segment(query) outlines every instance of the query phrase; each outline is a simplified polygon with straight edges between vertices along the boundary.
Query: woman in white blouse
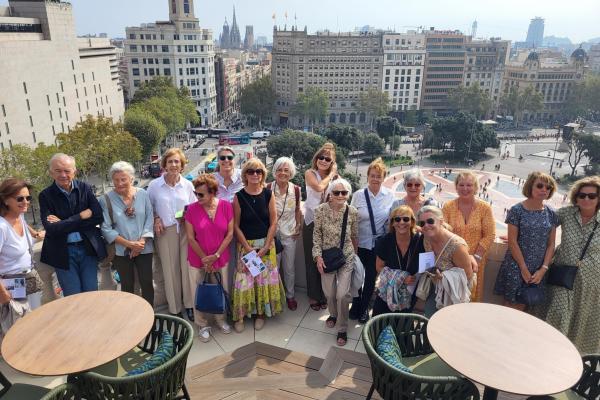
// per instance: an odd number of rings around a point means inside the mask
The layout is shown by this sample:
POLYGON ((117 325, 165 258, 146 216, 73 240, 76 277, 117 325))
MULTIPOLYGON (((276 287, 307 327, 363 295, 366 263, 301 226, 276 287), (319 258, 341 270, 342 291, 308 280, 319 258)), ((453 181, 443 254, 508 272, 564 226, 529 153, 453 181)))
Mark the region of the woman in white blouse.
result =
POLYGON ((155 251, 158 255, 161 264, 164 277, 164 286, 170 314, 180 315, 184 307, 189 321, 193 321, 194 295, 190 288, 187 255, 188 244, 185 229, 182 223, 183 214, 186 206, 196 201, 193 185, 181 175, 187 161, 183 152, 177 148, 171 148, 162 156, 161 165, 165 172, 162 176, 152 181, 147 189, 154 212, 155 251))

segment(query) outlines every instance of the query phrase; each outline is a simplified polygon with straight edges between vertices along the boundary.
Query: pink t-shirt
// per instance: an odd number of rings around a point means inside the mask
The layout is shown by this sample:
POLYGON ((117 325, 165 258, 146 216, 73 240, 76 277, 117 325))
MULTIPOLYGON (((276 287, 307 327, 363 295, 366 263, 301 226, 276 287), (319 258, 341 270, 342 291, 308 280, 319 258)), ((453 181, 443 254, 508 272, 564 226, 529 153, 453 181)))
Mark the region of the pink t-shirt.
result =
MULTIPOLYGON (((189 205, 185 214, 185 220, 193 226, 196 240, 205 254, 210 255, 214 254, 218 249, 227 234, 229 221, 233 220, 233 211, 232 204, 226 201, 218 200, 214 221, 211 221, 208 215, 202 206, 197 202, 189 205)), ((188 247, 188 261, 192 267, 199 268, 203 267, 201 259, 192 248, 189 244, 188 247)), ((230 255, 228 245, 223 252, 213 265, 218 270, 228 264, 230 255)))

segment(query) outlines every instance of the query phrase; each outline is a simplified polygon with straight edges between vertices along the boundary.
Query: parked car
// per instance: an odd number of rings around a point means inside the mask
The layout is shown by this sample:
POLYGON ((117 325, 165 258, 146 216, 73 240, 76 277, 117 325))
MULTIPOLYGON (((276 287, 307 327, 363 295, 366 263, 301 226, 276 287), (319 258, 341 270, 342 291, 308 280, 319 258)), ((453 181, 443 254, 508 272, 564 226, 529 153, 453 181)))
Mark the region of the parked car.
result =
POLYGON ((270 132, 268 131, 255 131, 251 133, 250 136, 253 139, 257 139, 266 138, 270 136, 270 132))

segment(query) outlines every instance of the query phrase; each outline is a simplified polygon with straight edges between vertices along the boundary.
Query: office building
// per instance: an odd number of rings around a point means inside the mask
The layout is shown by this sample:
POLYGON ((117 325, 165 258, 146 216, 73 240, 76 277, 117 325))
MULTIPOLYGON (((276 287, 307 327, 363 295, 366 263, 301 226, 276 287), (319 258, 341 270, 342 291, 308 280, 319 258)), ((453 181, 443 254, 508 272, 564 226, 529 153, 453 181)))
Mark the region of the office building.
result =
POLYGON ((187 87, 196 106, 201 126, 210 126, 216 122, 217 113, 214 62, 214 46, 211 30, 201 28, 197 19, 194 14, 193 0, 169 0, 169 21, 160 21, 144 24, 138 27, 126 27, 125 52, 129 74, 129 95, 131 99, 142 82, 146 82, 157 76, 170 76, 177 87, 187 87))
POLYGON ((543 18, 539 17, 534 17, 531 21, 529 25, 527 36, 525 41, 527 46, 530 48, 537 48, 542 46, 544 34, 544 25, 545 23, 543 18))
POLYGON ((72 4, 60 1, 23 1, 9 0, 8 7, 0 7, 0 149, 7 149, 18 143, 34 146, 40 143, 53 144, 58 133, 68 131, 88 115, 111 117, 116 121, 121 120, 124 109, 122 92, 119 86, 118 66, 115 49, 106 38, 76 38, 72 4))
POLYGON ((245 29, 244 48, 248 50, 250 50, 254 48, 254 39, 253 26, 251 25, 247 25, 245 29))
POLYGON ((595 44, 590 47, 589 52, 589 62, 590 70, 596 73, 600 73, 600 42, 599 44, 595 44))

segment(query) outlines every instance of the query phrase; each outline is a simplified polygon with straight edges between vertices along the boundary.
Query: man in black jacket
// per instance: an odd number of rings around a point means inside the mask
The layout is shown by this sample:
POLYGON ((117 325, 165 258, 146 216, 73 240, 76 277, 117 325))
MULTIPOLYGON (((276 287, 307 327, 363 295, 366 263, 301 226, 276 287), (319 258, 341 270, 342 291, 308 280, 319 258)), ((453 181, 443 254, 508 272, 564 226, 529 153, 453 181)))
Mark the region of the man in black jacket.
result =
POLYGON ((51 159, 49 165, 49 174, 55 181, 40 193, 39 198, 41 217, 46 233, 41 255, 41 261, 55 268, 58 280, 65 296, 98 289, 97 270, 98 261, 106 257, 106 248, 98 227, 103 220, 101 207, 94 194, 90 185, 86 183, 75 179, 76 170, 74 158, 62 153, 56 153, 51 159))

